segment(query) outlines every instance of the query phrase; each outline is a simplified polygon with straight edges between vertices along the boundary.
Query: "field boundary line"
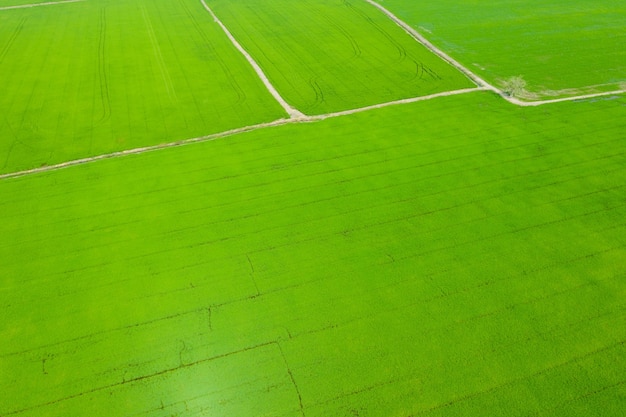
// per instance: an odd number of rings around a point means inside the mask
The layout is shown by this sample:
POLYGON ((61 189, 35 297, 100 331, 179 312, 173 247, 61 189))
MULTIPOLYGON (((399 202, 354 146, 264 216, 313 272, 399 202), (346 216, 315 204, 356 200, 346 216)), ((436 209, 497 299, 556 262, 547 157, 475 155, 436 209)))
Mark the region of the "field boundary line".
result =
POLYGON ((305 118, 306 116, 301 112, 286 102, 286 101, 272 84, 262 69, 254 59, 243 47, 236 39, 228 29, 217 16, 204 0, 200 0, 203 6, 210 14, 214 20, 221 28, 225 33, 231 42, 236 48, 246 59, 253 68, 267 89, 271 94, 279 103, 291 118, 305 118))
POLYGON ((412 37, 428 49, 461 72, 480 87, 484 89, 493 91, 510 103, 524 107, 532 107, 560 102, 573 101, 605 96, 612 95, 618 95, 626 93, 626 89, 620 89, 609 92, 594 93, 576 96, 566 97, 554 99, 531 101, 524 101, 505 93, 505 92, 484 80, 468 68, 463 65, 433 44, 416 30, 379 3, 373 0, 363 0, 377 8, 412 37))
MULTIPOLYGON (((303 115, 299 117, 283 118, 268 122, 245 126, 225 131, 202 136, 154 145, 113 152, 99 155, 72 160, 56 164, 2 174, 0 174, 0 180, 20 177, 57 170, 103 160, 132 155, 136 155, 154 151, 197 143, 208 142, 238 134, 278 126, 300 123, 310 123, 324 120, 330 118, 345 116, 387 107, 431 100, 438 98, 485 91, 494 91, 487 86, 436 93, 429 95, 397 100, 353 109, 318 115, 310 116, 303 115)), ((605 96, 617 95, 626 91, 607 92, 574 97, 562 98, 537 102, 524 103, 523 106, 534 106, 569 101, 573 101, 605 96)))
POLYGON ((279 119, 274 121, 250 125, 203 136, 155 145, 136 148, 108 153, 95 156, 77 159, 61 163, 8 173, 0 174, 0 180, 21 177, 33 174, 48 172, 107 159, 111 159, 124 156, 134 155, 196 143, 212 141, 237 134, 272 127, 290 124, 315 122, 331 118, 354 114, 391 106, 411 103, 444 97, 488 90, 484 88, 470 88, 438 93, 430 95, 392 101, 354 109, 312 116, 305 116, 279 119))
POLYGON ((534 101, 524 101, 517 99, 513 97, 505 97, 508 101, 519 106, 528 107, 534 107, 547 104, 560 103, 558 102, 576 101, 606 96, 613 96, 625 94, 626 90, 622 89, 607 92, 593 93, 582 95, 553 99, 534 101))
POLYGON ((473 87, 464 89, 447 91, 424 96, 420 96, 376 104, 354 109, 347 110, 324 114, 320 115, 310 116, 307 118, 312 121, 354 114, 371 110, 383 108, 391 106, 414 103, 421 101, 425 101, 441 97, 445 97, 481 91, 491 91, 491 89, 484 87, 473 87))
POLYGON ((454 67, 465 75, 478 86, 491 90, 499 94, 503 94, 502 91, 487 82, 466 67, 461 64, 449 55, 440 49, 428 40, 408 24, 402 20, 386 8, 374 0, 364 0, 364 1, 377 8, 413 38, 429 50, 454 67))
POLYGON ((155 145, 136 148, 108 153, 95 156, 77 159, 52 165, 48 165, 26 170, 18 171, 12 173, 0 174, 0 180, 25 176, 27 175, 52 171, 102 160, 111 159, 124 156, 141 154, 153 151, 181 146, 194 143, 211 141, 237 134, 269 127, 293 123, 300 121, 300 119, 279 119, 274 121, 241 127, 208 135, 155 145))
POLYGON ((0 7, 0 11, 18 9, 30 8, 43 6, 47 6, 63 4, 80 2, 87 1, 85 0, 61 0, 63 1, 51 2, 35 3, 19 5, 9 6, 0 7))

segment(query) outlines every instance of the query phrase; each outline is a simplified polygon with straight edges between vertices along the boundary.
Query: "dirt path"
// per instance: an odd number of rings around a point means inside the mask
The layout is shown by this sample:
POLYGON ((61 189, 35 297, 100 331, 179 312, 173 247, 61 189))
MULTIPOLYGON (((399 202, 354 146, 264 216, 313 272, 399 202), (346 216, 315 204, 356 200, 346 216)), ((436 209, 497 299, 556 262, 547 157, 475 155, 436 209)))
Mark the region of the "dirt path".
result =
POLYGON ((87 0, 62 0, 62 1, 27 4, 11 6, 0 7, 0 11, 6 10, 19 9, 30 8, 35 7, 55 5, 61 4, 81 2, 85 1, 87 0))
POLYGON ((287 103, 276 89, 271 83, 261 68, 248 52, 243 48, 226 27, 213 12, 204 0, 200 0, 205 9, 210 13, 214 20, 222 29, 239 52, 243 55, 253 68, 268 90, 272 95, 292 118, 301 118, 306 117, 305 115, 287 103))
POLYGON ((298 122, 298 119, 280 119, 272 122, 257 124, 234 129, 218 133, 179 141, 144 147, 137 148, 109 153, 96 156, 78 159, 52 165, 48 165, 36 168, 10 173, 0 174, 0 180, 4 179, 13 178, 56 170, 89 163, 97 161, 130 155, 140 154, 158 150, 176 147, 199 142, 206 142, 215 140, 236 134, 285 124, 298 122))
POLYGON ((360 108, 314 116, 308 116, 304 115, 287 119, 280 119, 270 122, 247 126, 209 135, 162 144, 121 151, 85 158, 78 159, 57 164, 44 166, 36 168, 4 174, 0 174, 0 180, 25 176, 33 174, 47 172, 98 161, 108 159, 130 155, 134 155, 201 142, 213 141, 230 136, 241 133, 288 124, 314 122, 330 118, 343 116, 368 111, 374 109, 434 99, 441 97, 477 92, 487 90, 484 88, 471 88, 467 89, 439 93, 431 95, 393 101, 360 108))
MULTIPOLYGON (((492 91, 489 87, 481 87, 449 91, 430 95, 392 101, 359 108, 313 116, 304 115, 287 119, 280 119, 270 122, 247 126, 209 135, 156 145, 115 152, 91 157, 78 159, 57 164, 4 174, 0 174, 0 180, 19 177, 46 172, 113 158, 139 154, 196 143, 213 141, 241 133, 288 124, 316 122, 330 118, 339 117, 391 106, 400 105, 430 100, 438 98, 484 91, 492 91)), ((522 106, 536 106, 567 101, 583 100, 596 97, 616 95, 623 92, 608 92, 581 96, 534 102, 520 102, 522 106)), ((515 102, 520 100, 511 99, 515 102)))
POLYGON ((488 83, 466 67, 438 48, 405 22, 399 18, 383 6, 373 0, 364 0, 377 8, 386 15, 406 32, 424 46, 464 74, 478 86, 496 93, 509 102, 516 105, 526 107, 531 107, 567 101, 573 101, 611 95, 626 93, 626 90, 622 89, 609 92, 596 93, 567 97, 556 99, 529 101, 524 101, 508 95, 498 88, 488 83))
POLYGON ((360 108, 313 116, 309 116, 307 120, 314 121, 335 117, 339 117, 376 109, 392 106, 406 104, 434 99, 436 98, 470 93, 480 91, 487 91, 490 89, 483 87, 477 87, 475 88, 469 88, 465 89, 448 91, 429 95, 397 100, 373 105, 360 108))
MULTIPOLYGON (((475 83, 478 87, 437 93, 430 95, 398 100, 368 106, 360 108, 312 116, 307 116, 288 104, 273 86, 255 61, 236 40, 203 0, 200 0, 205 8, 213 17, 227 35, 236 48, 246 57, 270 92, 290 116, 290 119, 280 119, 270 122, 247 126, 209 135, 157 145, 115 152, 32 169, 3 174, 0 174, 0 180, 57 170, 73 166, 85 164, 101 160, 143 153, 201 142, 212 141, 240 133, 293 123, 303 123, 314 122, 330 118, 344 116, 386 107, 430 100, 436 98, 470 93, 482 91, 492 91, 514 105, 529 107, 562 102, 589 99, 598 97, 624 94, 626 90, 620 90, 547 100, 527 102, 509 96, 499 89, 483 80, 432 44, 413 29, 382 6, 372 0, 365 0, 379 9, 419 42, 463 73, 475 83)), ((15 8, 32 7, 43 5, 77 2, 86 0, 66 0, 58 2, 8 7, 15 8)))
POLYGON ((364 0, 368 3, 377 8, 412 37, 425 47, 464 74, 478 86, 500 93, 501 91, 494 86, 491 85, 458 62, 453 58, 438 48, 410 26, 383 6, 372 0, 364 0))

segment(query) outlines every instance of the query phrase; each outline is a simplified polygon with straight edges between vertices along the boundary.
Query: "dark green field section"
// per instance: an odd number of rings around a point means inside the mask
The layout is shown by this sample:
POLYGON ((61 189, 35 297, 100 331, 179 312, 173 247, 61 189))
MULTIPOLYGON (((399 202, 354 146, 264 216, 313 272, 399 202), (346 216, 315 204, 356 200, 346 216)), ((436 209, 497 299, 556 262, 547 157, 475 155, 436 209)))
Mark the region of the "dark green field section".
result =
POLYGON ((528 84, 526 88, 538 98, 546 98, 614 90, 626 88, 626 2, 607 0, 588 1, 584 0, 447 0, 424 2, 409 0, 386 0, 379 2, 400 17, 441 48, 473 71, 497 85, 509 77, 522 75, 528 84))
POLYGON ((362 107, 385 102, 474 86, 466 77, 417 42, 377 9, 362 0, 244 0, 240 1, 210 0, 206 2, 235 37, 259 64, 278 90, 289 103, 306 114, 320 114, 362 107))
POLYGON ((0 416, 344 416, 622 416, 626 405, 626 157, 624 146, 626 99, 620 98, 529 108, 513 107, 491 93, 478 92, 311 123, 287 125, 196 144, 0 181, 0 416))
POLYGON ((0 11, 0 174, 115 151, 191 138, 286 116, 249 65, 197 0, 122 1, 90 0, 82 2, 0 11))

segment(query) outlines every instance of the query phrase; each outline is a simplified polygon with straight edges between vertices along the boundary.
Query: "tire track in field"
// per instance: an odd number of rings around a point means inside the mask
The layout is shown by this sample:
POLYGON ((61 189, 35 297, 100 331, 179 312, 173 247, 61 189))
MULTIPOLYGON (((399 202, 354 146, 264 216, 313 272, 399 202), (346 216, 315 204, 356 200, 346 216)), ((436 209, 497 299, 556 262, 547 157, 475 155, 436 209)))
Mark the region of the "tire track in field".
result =
POLYGON ((213 18, 215 22, 219 25, 234 46, 246 59, 260 78, 263 83, 270 93, 279 103, 287 113, 291 119, 298 119, 307 118, 304 114, 290 105, 286 101, 272 84, 266 75, 258 64, 236 39, 208 5, 205 0, 200 0, 203 6, 213 18))
POLYGON ((315 95, 315 100, 313 104, 308 107, 313 108, 317 105, 325 102, 324 92, 323 90, 317 81, 317 78, 314 77, 309 80, 309 84, 312 90, 314 91, 315 95))
POLYGON ((574 101, 606 96, 618 95, 626 93, 626 89, 621 89, 609 92, 597 93, 548 100, 530 101, 523 101, 509 95, 502 90, 487 82, 429 41, 413 28, 379 3, 373 0, 363 0, 365 1, 378 9, 387 16, 413 38, 432 52, 461 72, 478 86, 484 89, 491 90, 510 103, 524 107, 530 107, 569 101, 574 101))
POLYGON ((391 35, 378 24, 374 20, 374 19, 361 10, 353 6, 351 0, 343 0, 343 4, 348 8, 354 13, 358 15, 364 20, 369 23, 372 27, 382 35, 397 49, 398 53, 398 57, 397 61, 400 62, 404 60, 407 56, 406 49, 391 35))
POLYGON ((352 58, 355 58, 361 56, 362 52, 358 43, 356 39, 342 26, 338 23, 332 20, 327 21, 334 27, 347 39, 350 44, 353 51, 353 55, 352 58))
POLYGON ((219 55, 213 46, 213 42, 211 40, 203 30, 194 13, 192 13, 186 1, 182 0, 179 0, 182 8, 186 13, 199 36, 204 40, 205 44, 204 46, 214 53, 217 58, 216 61, 220 66, 222 70, 227 77, 237 96, 237 98, 234 104, 236 106, 241 104, 246 101, 247 97, 245 90, 241 88, 236 78, 232 73, 229 66, 224 63, 219 57, 219 55))
POLYGON ((24 17, 19 22, 17 26, 7 41, 2 49, 0 49, 0 66, 11 48, 13 44, 20 34, 24 26, 27 19, 28 18, 24 17))
POLYGON ((98 55, 97 62, 99 77, 100 94, 102 109, 102 114, 98 122, 99 123, 104 123, 110 118, 111 112, 109 90, 109 85, 107 72, 106 51, 106 38, 107 34, 106 27, 106 5, 101 9, 99 23, 99 32, 98 55))
POLYGON ((166 88, 166 91, 171 102, 175 105, 178 101, 178 98, 170 76, 169 72, 165 63, 159 43, 157 40, 152 23, 145 6, 142 6, 142 13, 150 41, 153 49, 154 55, 158 65, 162 80, 166 88))
POLYGON ((482 79, 448 55, 430 42, 409 25, 383 6, 373 0, 363 0, 366 2, 380 10, 384 14, 418 42, 448 63, 460 71, 478 86, 483 87, 496 92, 503 96, 507 96, 502 91, 491 85, 482 79))

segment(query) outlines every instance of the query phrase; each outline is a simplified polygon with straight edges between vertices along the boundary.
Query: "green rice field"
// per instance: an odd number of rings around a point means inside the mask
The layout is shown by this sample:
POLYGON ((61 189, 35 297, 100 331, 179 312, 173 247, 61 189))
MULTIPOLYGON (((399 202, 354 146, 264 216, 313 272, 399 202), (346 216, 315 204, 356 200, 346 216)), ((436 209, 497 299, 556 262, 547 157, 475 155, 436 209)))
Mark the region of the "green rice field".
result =
POLYGON ((361 0, 304 0, 295 2, 288 0, 209 0, 208 4, 233 33, 267 70, 268 76, 284 94, 288 101, 306 114, 318 114, 361 107, 377 103, 473 86, 469 80, 418 43, 374 7, 361 0))
POLYGON ((0 107, 3 111, 0 117, 0 169, 3 173, 126 149, 190 138, 275 119, 285 115, 244 59, 232 46, 198 1, 91 0, 82 2, 0 11, 0 107))
MULTIPOLYGON (((466 416, 619 417, 626 409, 626 94, 617 93, 533 106, 516 106, 495 92, 478 89, 467 77, 416 41, 365 0, 249 1, 201 0, 91 0, 23 8, 6 7, 31 4, 21 0, 0 0, 0 249, 0 416, 287 417, 444 417, 466 416), (290 118, 209 11, 213 11, 289 104, 310 117, 290 118), (410 67, 423 64, 425 77, 411 78, 410 67)), ((416 28, 442 50, 472 68, 460 43, 483 45, 477 57, 493 63, 492 71, 475 71, 490 82, 505 76, 510 57, 495 47, 520 36, 504 31, 454 37, 462 15, 445 20, 443 12, 473 7, 473 23, 504 21, 491 2, 448 1, 429 3, 388 0, 379 2, 416 28), (441 20, 431 28, 424 24, 438 14, 441 20)), ((594 70, 583 76, 573 71, 550 84, 550 66, 540 71, 526 41, 519 69, 531 87, 544 78, 546 88, 591 92, 611 90, 590 86, 626 77, 622 52, 588 63, 594 70)), ((605 34, 624 16, 618 7, 574 1, 597 27, 593 33, 609 50, 618 41, 605 34)), ((558 1, 519 0, 500 5, 503 15, 537 7, 535 19, 558 1)), ((567 14, 555 14, 555 33, 571 23, 567 14)), ((549 35, 542 40, 546 55, 561 46, 549 35)), ((579 44, 581 54, 599 54, 579 44)), ((566 65, 564 54, 552 63, 566 65)))
POLYGON ((499 86, 508 78, 521 75, 527 82, 527 89, 531 98, 546 98, 621 89, 626 87, 626 3, 612 0, 599 0, 591 2, 584 0, 446 0, 427 2, 408 0, 380 0, 382 4, 469 68, 499 86))

